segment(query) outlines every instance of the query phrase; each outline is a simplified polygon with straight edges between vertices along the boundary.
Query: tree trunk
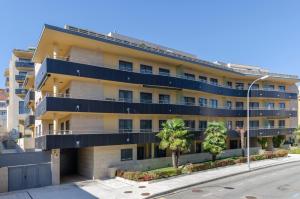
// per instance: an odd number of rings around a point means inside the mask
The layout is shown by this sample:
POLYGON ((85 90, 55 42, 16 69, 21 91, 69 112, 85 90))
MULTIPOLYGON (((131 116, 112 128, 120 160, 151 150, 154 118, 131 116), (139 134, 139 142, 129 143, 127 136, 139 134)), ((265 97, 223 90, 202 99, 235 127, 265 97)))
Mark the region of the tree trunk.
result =
POLYGON ((214 154, 212 154, 212 160, 213 162, 216 161, 216 155, 214 154))
POLYGON ((244 133, 245 133, 244 129, 240 129, 241 144, 242 154, 243 157, 245 157, 245 145, 244 141, 245 141, 244 137, 244 133))
POLYGON ((177 163, 176 165, 177 162, 176 158, 177 159, 176 151, 172 151, 172 164, 174 168, 177 168, 177 163))
POLYGON ((180 152, 179 151, 176 151, 176 167, 177 169, 179 164, 179 160, 180 152))

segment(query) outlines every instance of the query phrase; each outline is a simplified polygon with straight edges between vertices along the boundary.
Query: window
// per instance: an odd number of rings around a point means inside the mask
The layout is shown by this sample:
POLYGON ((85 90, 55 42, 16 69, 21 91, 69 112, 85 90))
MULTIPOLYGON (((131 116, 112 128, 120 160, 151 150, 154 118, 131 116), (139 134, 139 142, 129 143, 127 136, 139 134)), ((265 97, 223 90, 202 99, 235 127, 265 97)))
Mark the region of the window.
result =
POLYGON ((231 101, 227 101, 225 105, 225 108, 230 109, 232 109, 232 102, 231 101))
POLYGON ((184 73, 184 78, 185 78, 189 80, 195 80, 195 75, 193 74, 188 73, 184 73))
MULTIPOLYGON (((251 88, 251 90, 259 90, 259 84, 253 84, 251 88)), ((247 85, 250 86, 250 84, 247 85)))
POLYGON ((207 99, 205 98, 199 98, 199 106, 203 107, 207 107, 207 99))
POLYGON ((274 120, 268 120, 267 123, 267 128, 274 128, 275 122, 274 124, 274 120))
POLYGON ((195 121, 193 120, 184 120, 185 125, 187 129, 187 130, 194 131, 195 129, 195 121))
POLYGON ((133 158, 133 150, 131 149, 121 149, 121 161, 126 161, 134 159, 133 158))
POLYGON ((162 104, 170 104, 170 95, 163 94, 159 94, 159 103, 162 104))
POLYGON ((163 68, 159 68, 159 75, 170 76, 170 70, 168 69, 163 68))
POLYGON ((26 76, 27 72, 23 71, 19 71, 19 75, 26 76))
POLYGON ((196 148, 195 152, 197 153, 201 153, 202 151, 202 147, 201 143, 197 142, 196 144, 196 148))
POLYGON ((238 83, 240 82, 236 83, 236 89, 238 89, 243 90, 244 88, 244 83, 238 83))
POLYGON ((68 119, 65 123, 65 128, 66 132, 69 132, 70 128, 70 121, 68 119))
POLYGON ((259 109, 259 102, 250 102, 249 104, 251 109, 259 109))
POLYGON ((165 120, 159 120, 159 130, 162 130, 163 128, 163 124, 167 121, 165 120))
POLYGON ((130 119, 119 119, 119 133, 127 133, 132 132, 132 120, 130 119))
POLYGON ((285 120, 279 120, 278 123, 279 128, 285 128, 285 120))
POLYGON ((152 132, 152 120, 140 120, 140 128, 141 132, 152 132))
POLYGON ((140 94, 140 102, 143 103, 152 103, 152 93, 148 93, 142 92, 140 94))
POLYGON ((284 92, 286 89, 284 85, 279 85, 278 88, 278 90, 284 92))
POLYGON ((199 76, 199 80, 206 83, 207 81, 207 77, 203 76, 199 76))
POLYGON ((145 74, 152 74, 152 66, 145 65, 141 64, 140 67, 140 73, 145 74))
POLYGON ((6 102, 0 102, 0 107, 6 107, 6 105, 7 107, 6 102))
POLYGON ((61 122, 60 127, 61 132, 64 132, 65 128, 64 130, 64 122, 61 122))
POLYGON ((241 110, 242 110, 244 106, 243 102, 236 102, 236 109, 241 110))
POLYGON ((195 98, 193 97, 184 97, 184 105, 195 105, 195 98))
POLYGON ((228 81, 227 80, 226 86, 230 88, 232 88, 232 82, 228 81))
POLYGON ((132 91, 124 90, 119 90, 119 101, 126 102, 127 102, 131 103, 132 101, 132 95, 133 97, 132 91))
POLYGON ((201 120, 199 122, 199 130, 202 131, 206 129, 207 127, 207 121, 201 120))
POLYGON ((218 100, 214 99, 210 99, 210 107, 213 108, 218 108, 218 100))
POLYGON ((244 126, 244 121, 236 121, 236 128, 243 128, 244 126))
POLYGON ((24 114, 29 113, 29 109, 25 107, 25 105, 24 101, 19 101, 19 114, 24 114))
POLYGON ((210 78, 210 83, 214 85, 218 85, 218 79, 212 78, 210 78))
POLYGON ((259 120, 251 120, 249 124, 251 125, 249 125, 250 127, 250 128, 254 129, 258 129, 259 127, 259 120))
POLYGON ((228 130, 232 130, 233 128, 232 121, 227 121, 226 125, 227 123, 227 128, 228 130))
POLYGON ((264 90, 271 91, 273 91, 275 89, 274 85, 264 85, 264 90))
POLYGON ((6 115, 6 111, 0 111, 0 115, 5 116, 6 115))
POLYGON ((271 102, 267 102, 269 103, 266 103, 266 108, 269 109, 274 109, 275 108, 275 104, 271 102))
POLYGON ((285 109, 286 107, 285 103, 284 102, 280 102, 279 105, 280 110, 281 109, 285 109))
POLYGON ((238 149, 238 141, 236 140, 230 140, 230 149, 238 149))
POLYGON ((120 60, 119 63, 119 69, 125 71, 132 72, 133 70, 133 63, 132 62, 128 62, 120 60))

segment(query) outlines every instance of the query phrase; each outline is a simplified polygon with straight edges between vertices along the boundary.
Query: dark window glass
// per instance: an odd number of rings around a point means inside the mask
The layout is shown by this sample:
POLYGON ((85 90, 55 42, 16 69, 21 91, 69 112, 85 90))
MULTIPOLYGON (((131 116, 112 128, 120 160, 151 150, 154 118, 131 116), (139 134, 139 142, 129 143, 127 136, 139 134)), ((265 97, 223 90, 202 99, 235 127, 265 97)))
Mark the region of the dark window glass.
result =
POLYGON ((162 130, 163 128, 163 124, 167 121, 165 120, 159 120, 159 130, 162 130))
POLYGON ((232 102, 231 101, 227 101, 225 105, 226 108, 228 109, 232 109, 232 102))
POLYGON ((184 78, 185 78, 189 80, 195 80, 195 75, 193 74, 188 73, 184 73, 184 78))
MULTIPOLYGON (((259 84, 253 84, 251 88, 251 90, 259 90, 259 84)), ((247 85, 250 86, 250 84, 247 85)))
POLYGON ((26 76, 27 72, 23 71, 19 71, 19 75, 26 76))
POLYGON ((159 75, 170 76, 170 70, 168 69, 163 68, 159 68, 159 75))
POLYGON ((17 59, 21 62, 31 62, 31 59, 23 58, 19 58, 17 59))
POLYGON ((144 74, 152 74, 152 66, 145 65, 141 64, 140 67, 140 72, 144 74))
POLYGON ((249 124, 251 125, 249 125, 250 127, 250 128, 254 129, 258 129, 259 127, 259 120, 251 120, 249 124))
POLYGON ((214 99, 210 99, 210 107, 213 108, 218 108, 218 100, 214 99))
POLYGON ((199 122, 199 130, 202 131, 206 129, 207 127, 207 121, 202 120, 200 121, 199 122))
POLYGON ((233 82, 227 81, 227 85, 226 83, 227 87, 232 88, 232 83, 233 82))
POLYGON ((232 130, 233 127, 232 122, 233 121, 227 121, 227 128, 228 130, 232 130))
POLYGON ((142 92, 140 94, 140 102, 143 103, 152 103, 152 93, 148 93, 142 92))
POLYGON ((119 101, 126 102, 132 103, 130 102, 132 102, 132 98, 133 94, 132 91, 124 90, 119 90, 119 101))
POLYGON ((242 102, 236 102, 236 109, 241 110, 244 108, 244 103, 242 102))
POLYGON ((61 122, 60 127, 61 132, 63 132, 65 130, 64 127, 64 122, 61 122))
POLYGON ((126 161, 134 159, 133 158, 133 150, 131 149, 121 149, 121 161, 126 161))
POLYGON ((280 110, 281 109, 285 109, 286 107, 285 103, 284 102, 280 102, 279 105, 280 110))
POLYGON ((264 90, 271 91, 273 91, 275 88, 275 86, 273 85, 264 85, 264 90))
POLYGON ((274 128, 275 123, 274 120, 268 120, 267 123, 267 128, 274 128))
POLYGON ((184 97, 184 105, 195 105, 195 98, 193 97, 184 97))
POLYGON ((279 126, 278 124, 279 128, 285 128, 285 120, 279 120, 279 126))
POLYGON ((133 63, 131 62, 124 61, 120 60, 119 63, 119 68, 120 70, 132 72, 133 70, 133 63))
POLYGON ((132 123, 132 120, 130 119, 120 119, 119 122, 119 132, 122 133, 127 133, 132 132, 132 125, 133 127, 132 123))
POLYGON ((214 85, 218 85, 218 79, 212 78, 210 78, 210 83, 214 85))
POLYGON ((250 102, 249 104, 251 109, 258 109, 259 107, 259 102, 250 102))
POLYGON ((236 127, 239 128, 243 128, 244 126, 244 121, 236 121, 236 127))
POLYGON ((275 104, 271 102, 267 103, 266 104, 266 108, 269 109, 274 109, 275 108, 275 104))
POLYGON ((243 90, 244 88, 244 83, 236 83, 236 89, 238 89, 243 90))
POLYGON ((238 141, 236 140, 230 140, 230 149, 237 149, 238 147, 238 141))
POLYGON ((285 91, 286 89, 284 85, 280 85, 279 87, 278 85, 278 90, 281 91, 285 91))
POLYGON ((207 81, 207 77, 203 76, 199 76, 199 80, 206 83, 207 81))
POLYGON ((159 95, 159 103, 162 104, 170 104, 170 95, 160 94, 159 95))
POLYGON ((141 132, 152 132, 152 120, 140 120, 140 128, 141 132))
POLYGON ((164 150, 160 149, 158 145, 156 145, 155 148, 155 158, 164 157, 166 157, 166 150, 164 150))
POLYGON ((193 120, 185 120, 184 122, 185 124, 185 128, 186 126, 187 130, 194 131, 195 129, 195 121, 193 120))
POLYGON ((199 106, 203 107, 207 107, 208 103, 207 105, 207 99, 205 98, 199 98, 199 106))
POLYGON ((70 129, 70 122, 71 121, 67 120, 65 126, 66 124, 65 129, 66 127, 66 131, 67 133, 70 129))

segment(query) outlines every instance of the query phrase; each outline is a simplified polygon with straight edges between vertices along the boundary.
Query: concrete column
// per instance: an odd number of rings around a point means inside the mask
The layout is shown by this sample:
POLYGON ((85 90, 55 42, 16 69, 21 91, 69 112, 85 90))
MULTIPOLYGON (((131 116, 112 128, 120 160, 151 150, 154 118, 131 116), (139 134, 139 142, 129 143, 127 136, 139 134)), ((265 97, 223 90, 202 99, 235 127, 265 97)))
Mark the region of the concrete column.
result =
POLYGON ((155 156, 155 144, 153 143, 151 143, 151 158, 154 158, 155 156))
POLYGON ((58 96, 58 84, 56 79, 54 77, 53 82, 53 96, 56 97, 58 96))
POLYGON ((53 49, 53 59, 57 59, 58 57, 58 46, 54 44, 53 49))
POLYGON ((8 192, 8 168, 6 167, 1 167, 0 170, 0 193, 4 192, 8 192))
POLYGON ((52 185, 59 185, 60 183, 60 149, 52 149, 51 152, 51 164, 52 180, 52 185))
POLYGON ((267 137, 267 149, 268 151, 272 151, 273 149, 273 142, 272 137, 267 137))
POLYGON ((58 125, 59 127, 57 116, 54 112, 53 117, 53 134, 58 134, 59 132, 58 125))

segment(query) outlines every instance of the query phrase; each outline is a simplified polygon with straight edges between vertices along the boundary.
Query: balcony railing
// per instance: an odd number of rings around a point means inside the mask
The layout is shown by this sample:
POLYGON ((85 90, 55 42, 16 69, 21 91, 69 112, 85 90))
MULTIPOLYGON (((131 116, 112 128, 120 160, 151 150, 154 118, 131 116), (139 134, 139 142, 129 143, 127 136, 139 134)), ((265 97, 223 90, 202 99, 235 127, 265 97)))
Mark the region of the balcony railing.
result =
POLYGON ((21 82, 23 82, 25 80, 26 76, 24 75, 15 75, 15 80, 20 83, 21 82))
POLYGON ((26 107, 28 107, 34 102, 35 98, 35 92, 31 90, 29 90, 26 95, 24 99, 24 103, 26 107))
POLYGON ((26 116, 26 117, 24 121, 24 124, 25 128, 29 128, 34 126, 35 122, 35 116, 33 115, 30 115, 26 116))
POLYGON ((27 92, 27 89, 20 88, 16 88, 15 90, 15 94, 19 96, 25 96, 27 92))
MULTIPOLYGON (((55 73, 100 79, 105 79, 115 81, 120 81, 128 83, 134 83, 147 85, 169 87, 189 89, 223 95, 230 96, 246 97, 247 87, 241 89, 237 88, 233 88, 230 86, 207 82, 200 79, 198 80, 192 80, 189 78, 187 78, 183 75, 171 75, 166 76, 159 74, 144 74, 137 71, 131 72, 119 70, 118 66, 113 66, 101 65, 101 67, 84 64, 69 62, 69 58, 59 59, 52 59, 46 58, 42 65, 42 66, 38 72, 35 83, 37 88, 39 89, 45 79, 47 73, 55 73), (93 74, 90 72, 92 68, 99 71, 99 73, 94 71, 93 74), (60 69, 58 72, 56 65, 60 65, 60 69), (127 78, 123 78, 127 76, 127 78), (222 88, 224 89, 217 89, 222 88)), ((297 93, 289 93, 289 90, 284 91, 281 89, 277 89, 273 91, 270 91, 262 89, 250 89, 253 91, 251 93, 252 97, 269 97, 295 99, 297 98, 297 93)))
POLYGON ((34 68, 34 63, 32 62, 20 61, 16 61, 15 64, 16 68, 19 68, 32 69, 34 68))

